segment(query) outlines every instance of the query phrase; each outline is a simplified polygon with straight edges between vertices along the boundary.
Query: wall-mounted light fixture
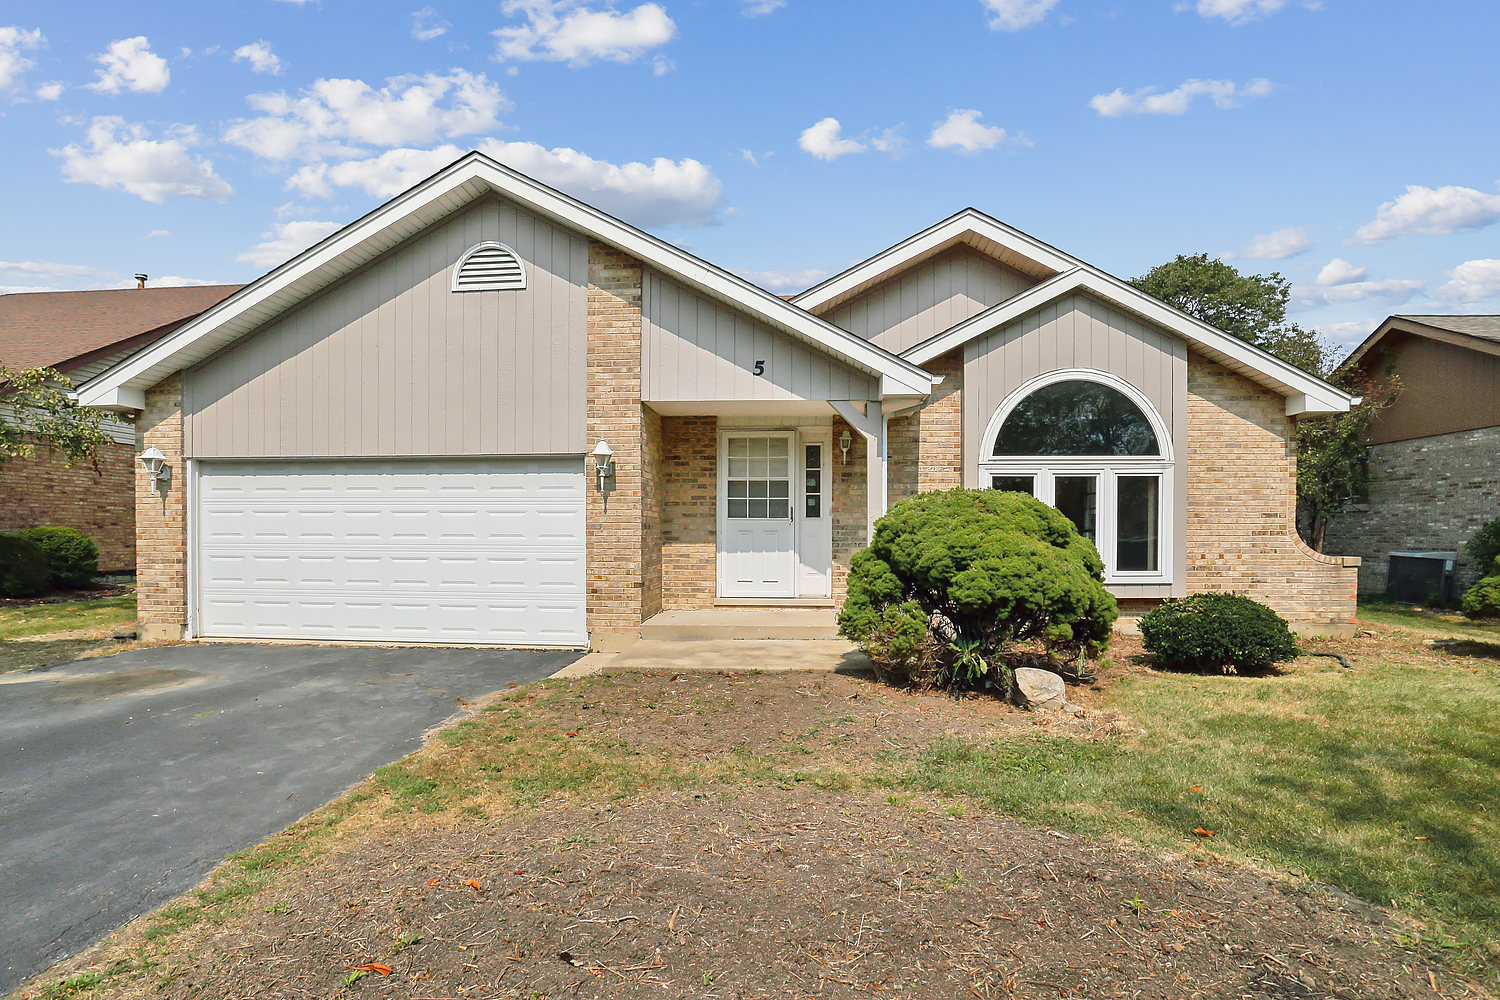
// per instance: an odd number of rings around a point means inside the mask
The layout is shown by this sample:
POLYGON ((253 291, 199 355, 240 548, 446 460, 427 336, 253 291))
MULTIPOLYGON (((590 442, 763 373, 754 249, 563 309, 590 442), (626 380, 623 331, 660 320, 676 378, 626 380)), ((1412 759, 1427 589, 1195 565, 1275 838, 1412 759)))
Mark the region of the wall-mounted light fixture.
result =
POLYGON ((604 494, 606 480, 614 474, 613 450, 601 439, 591 454, 594 460, 599 492, 604 494))
POLYGON ((841 433, 838 442, 841 452, 842 464, 847 465, 848 452, 852 443, 852 439, 850 431, 846 429, 841 433))
POLYGON ((170 483, 171 475, 171 469, 166 463, 166 456, 154 446, 150 446, 137 457, 144 467, 151 480, 151 496, 157 496, 166 483, 170 483))

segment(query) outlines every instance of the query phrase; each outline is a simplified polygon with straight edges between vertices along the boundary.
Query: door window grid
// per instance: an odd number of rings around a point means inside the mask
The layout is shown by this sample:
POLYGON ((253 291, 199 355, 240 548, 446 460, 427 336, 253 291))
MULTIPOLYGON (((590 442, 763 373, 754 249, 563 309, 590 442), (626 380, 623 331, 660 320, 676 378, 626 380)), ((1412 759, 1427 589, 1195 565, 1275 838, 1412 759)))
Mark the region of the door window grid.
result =
POLYGON ((790 441, 784 437, 729 437, 727 441, 726 514, 729 519, 790 519, 790 441))
POLYGON ((822 494, 822 447, 818 444, 805 445, 805 515, 809 518, 821 518, 822 494))
POLYGON ((1032 470, 1011 472, 1002 468, 989 473, 991 488, 1029 493, 1068 516, 1083 535, 1094 542, 1105 564, 1106 580, 1119 583, 1166 581, 1169 575, 1164 561, 1167 542, 1165 502, 1170 493, 1166 468, 1121 470, 1096 468, 1087 470, 1032 470))

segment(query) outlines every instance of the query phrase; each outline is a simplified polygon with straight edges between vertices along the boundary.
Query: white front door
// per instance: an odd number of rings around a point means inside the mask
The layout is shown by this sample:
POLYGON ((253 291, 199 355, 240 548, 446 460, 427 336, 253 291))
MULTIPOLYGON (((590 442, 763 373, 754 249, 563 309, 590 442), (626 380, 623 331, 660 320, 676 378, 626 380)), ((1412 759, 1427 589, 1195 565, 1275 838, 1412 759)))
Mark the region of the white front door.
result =
POLYGON ((795 554, 796 467, 793 460, 795 434, 787 432, 766 433, 728 433, 720 440, 718 577, 720 597, 788 598, 796 596, 797 560, 795 554))

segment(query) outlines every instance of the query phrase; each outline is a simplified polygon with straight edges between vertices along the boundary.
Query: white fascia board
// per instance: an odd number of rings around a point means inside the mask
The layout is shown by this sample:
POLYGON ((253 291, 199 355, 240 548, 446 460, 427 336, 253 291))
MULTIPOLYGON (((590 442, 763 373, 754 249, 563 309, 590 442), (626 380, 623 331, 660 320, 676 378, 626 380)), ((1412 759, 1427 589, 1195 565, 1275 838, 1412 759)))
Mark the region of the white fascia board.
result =
POLYGON ((926 364, 942 354, 1017 319, 1054 300, 1082 289, 1178 334, 1216 358, 1230 361, 1255 374, 1250 377, 1285 396, 1287 416, 1307 416, 1346 412, 1355 401, 1350 395, 1254 346, 1210 326, 1142 292, 1127 283, 1084 265, 1041 283, 904 352, 903 357, 918 365, 926 364))
POLYGON ((884 274, 904 267, 907 263, 971 232, 1008 248, 1055 271, 1064 271, 1077 266, 1082 262, 973 209, 965 210, 832 277, 794 297, 791 302, 800 308, 813 310, 884 274))
POLYGON ((742 308, 800 336, 824 350, 907 391, 930 392, 931 376, 915 365, 819 318, 756 286, 475 152, 467 155, 249 285, 164 338, 80 387, 80 398, 88 403, 123 386, 143 390, 165 375, 175 355, 228 320, 258 306, 292 284, 329 265, 358 244, 471 181, 478 179, 503 196, 591 235, 708 294, 742 308))
POLYGON ((142 411, 145 406, 145 390, 121 386, 109 388, 100 388, 85 395, 82 387, 73 393, 75 400, 82 406, 117 412, 142 411))

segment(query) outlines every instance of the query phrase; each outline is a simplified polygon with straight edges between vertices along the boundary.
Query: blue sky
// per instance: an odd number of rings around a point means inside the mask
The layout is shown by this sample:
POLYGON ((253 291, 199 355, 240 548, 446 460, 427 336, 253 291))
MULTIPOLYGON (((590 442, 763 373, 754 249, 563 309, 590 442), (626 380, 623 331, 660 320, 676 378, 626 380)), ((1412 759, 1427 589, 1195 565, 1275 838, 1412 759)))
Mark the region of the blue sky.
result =
POLYGON ((943 0, 919 4, 798 0, 502 0, 493 4, 436 0, 227 0, 138 4, 8 0, 0 14, 0 130, 7 182, 0 197, 0 289, 111 287, 144 270, 155 283, 249 280, 474 146, 778 291, 795 291, 970 204, 1125 278, 1183 251, 1222 254, 1247 271, 1279 270, 1294 280, 1294 316, 1348 345, 1391 312, 1500 312, 1500 59, 1500 3, 1463 0, 943 0))

